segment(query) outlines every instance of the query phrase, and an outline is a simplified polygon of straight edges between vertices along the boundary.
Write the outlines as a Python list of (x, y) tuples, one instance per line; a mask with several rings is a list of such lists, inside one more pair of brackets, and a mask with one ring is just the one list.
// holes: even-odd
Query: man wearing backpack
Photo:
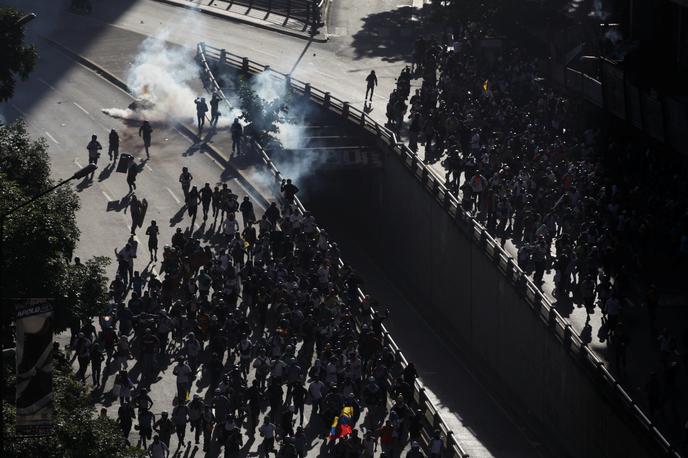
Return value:
[(167, 445), (162, 441), (158, 435), (155, 435), (151, 444), (148, 449), (148, 455), (152, 458), (167, 458), (169, 455), (169, 449)]
[[(88, 143), (87, 148), (88, 154), (89, 164), (97, 164), (98, 159), (100, 155), (100, 151), (102, 148), (102, 146), (97, 139), (97, 135), (92, 135), (91, 141)], [(90, 177), (91, 181), (92, 180), (95, 172), (95, 168)]]

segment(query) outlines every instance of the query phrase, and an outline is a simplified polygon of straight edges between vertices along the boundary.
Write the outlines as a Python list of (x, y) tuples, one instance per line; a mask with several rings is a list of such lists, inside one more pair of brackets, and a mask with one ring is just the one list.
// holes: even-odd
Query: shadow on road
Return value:
[(363, 19), (363, 27), (353, 36), (352, 45), (356, 59), (379, 57), (388, 62), (411, 61), (414, 40), (424, 31), (423, 22), (428, 22), (417, 20), (429, 11), (427, 5), (420, 11), (409, 6), (403, 6), (393, 10), (372, 14)]

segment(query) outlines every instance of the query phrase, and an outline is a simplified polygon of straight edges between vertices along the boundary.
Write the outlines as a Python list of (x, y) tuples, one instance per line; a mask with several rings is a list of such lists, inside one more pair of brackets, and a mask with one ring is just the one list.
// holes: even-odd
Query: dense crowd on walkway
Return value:
[[(147, 258), (133, 236), (120, 252), (118, 273), (111, 286), (113, 306), (96, 327), (91, 322), (74, 330), (70, 347), (79, 366), (77, 374), (85, 383), (89, 371), (96, 391), (101, 390), (105, 404), (118, 402), (117, 417), (124, 436), (156, 457), (166, 456), (175, 436), (178, 450), (197, 444), (210, 456), (245, 456), (255, 443), (261, 456), (304, 457), (313, 449), (340, 457), (398, 456), (405, 450), (407, 457), (440, 456), (445, 446), (438, 433), (424, 448), (419, 444), (423, 414), (413, 408), (413, 386), (417, 375), (412, 362), (403, 368), (400, 358), (384, 341), (382, 323), (386, 316), (374, 314), (357, 298), (361, 279), (347, 265), (340, 265), (338, 249), (317, 226), (312, 214), (296, 212), (293, 205), (298, 188), (289, 181), (282, 183), (285, 204), (281, 209), (273, 202), (258, 219), (248, 196), (242, 202), (227, 186), (204, 194), (210, 198), (200, 198), (187, 168), (180, 177), (189, 217), (196, 220), (196, 203), (201, 202), (204, 222), (209, 219), (219, 228), (215, 237), (205, 245), (188, 230), (177, 229), (169, 245), (163, 246), (159, 275), (142, 276), (134, 267), (134, 260)], [(177, 389), (162, 406), (152, 400), (151, 393), (160, 388), (161, 374), (171, 365)], [(150, 260), (157, 261), (159, 229), (153, 221), (146, 230)], [(114, 377), (112, 388), (105, 391), (107, 378)], [(242, 231), (236, 213), (241, 213)]]
[[(681, 421), (676, 407), (679, 394), (678, 371), (688, 369), (688, 329), (675, 336), (655, 324), (659, 299), (652, 279), (667, 274), (674, 278), (688, 278), (688, 172), (686, 160), (654, 146), (598, 128), (583, 113), (583, 105), (560, 95), (540, 79), (536, 60), (517, 47), (505, 46), (504, 52), (491, 54), (480, 46), (483, 38), (492, 34), (486, 24), (470, 22), (456, 25), (453, 32), (434, 37), (418, 38), (414, 45), (412, 66), (403, 69), (387, 106), (388, 127), (408, 139), (410, 149), (422, 154), (426, 163), (442, 162), (448, 188), (459, 197), (463, 209), (473, 215), (504, 243), (510, 240), (518, 249), (518, 264), (540, 286), (546, 273), (553, 271), (555, 300), (585, 307), (589, 318), (598, 309), (603, 315), (603, 328), (614, 349), (615, 367), (622, 378), (626, 370), (626, 350), (630, 339), (623, 322), (623, 309), (630, 297), (647, 307), (647, 321), (661, 359), (661, 374), (652, 373), (646, 387), (651, 416), (656, 417), (665, 411), (675, 426)], [(412, 84), (421, 86), (411, 95)]]

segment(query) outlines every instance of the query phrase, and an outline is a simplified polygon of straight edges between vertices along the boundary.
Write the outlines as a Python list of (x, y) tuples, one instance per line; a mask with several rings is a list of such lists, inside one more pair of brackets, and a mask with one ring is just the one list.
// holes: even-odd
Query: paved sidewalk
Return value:
[(326, 24), (319, 28), (313, 36), (310, 25), (293, 17), (285, 16), (279, 12), (271, 11), (267, 12), (261, 9), (251, 8), (226, 0), (212, 0), (208, 1), (192, 0), (153, 0), (155, 1), (179, 7), (192, 9), (227, 20), (242, 22), (254, 26), (308, 40), (327, 42), (327, 28)]

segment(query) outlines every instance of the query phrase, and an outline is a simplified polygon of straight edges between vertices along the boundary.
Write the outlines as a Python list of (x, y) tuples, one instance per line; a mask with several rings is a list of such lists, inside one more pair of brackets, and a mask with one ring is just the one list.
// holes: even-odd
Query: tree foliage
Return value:
[(0, 8), (0, 62), (3, 62), (0, 66), (0, 102), (10, 99), (13, 95), (17, 77), (23, 80), (25, 80), (33, 69), (37, 59), (37, 55), (36, 48), (32, 45), (24, 45), (24, 32), (23, 27), (17, 26), (17, 22), (25, 14), (14, 8), (4, 6)]
[(142, 456), (142, 452), (126, 446), (122, 433), (114, 419), (98, 417), (85, 387), (81, 385), (72, 373), (68, 364), (59, 352), (55, 362), (53, 382), (54, 393), (53, 434), (42, 438), (20, 438), (16, 436), (15, 425), (15, 407), (13, 401), (15, 379), (11, 364), (6, 364), (3, 391), (3, 446), (2, 457), (78, 458), (97, 457), (131, 458)]
[(241, 79), (239, 83), (239, 88), (238, 93), (241, 103), (244, 121), (248, 123), (245, 129), (247, 134), (253, 138), (260, 144), (265, 147), (275, 139), (270, 135), (279, 132), (279, 128), (277, 124), (280, 120), (280, 117), (283, 105), (283, 101), (279, 98), (269, 101), (262, 99), (254, 89), (250, 79)]
[(62, 296), (56, 299), (56, 305), (62, 316), (60, 321), (67, 324), (85, 317), (93, 317), (99, 315), (104, 311), (109, 299), (108, 279), (106, 273), (106, 268), (111, 262), (110, 258), (99, 256), (89, 259), (84, 263), (67, 265), (59, 288), (62, 292)]
[[(76, 224), (76, 211), (80, 208), (76, 193), (68, 186), (63, 186), (7, 217), (4, 222), (2, 269), (3, 297), (51, 297), (56, 299), (55, 325), (57, 331), (65, 329), (73, 318), (89, 318), (102, 307), (107, 289), (104, 274), (105, 259), (86, 261), (82, 267), (69, 264), (79, 238), (79, 231)], [(28, 200), (55, 183), (50, 177), (50, 167), (45, 140), (35, 141), (30, 138), (23, 123), (19, 122), (0, 129), (0, 209), (3, 213), (8, 209)], [(3, 327), (8, 323), (12, 311), (5, 307), (3, 311)]]

